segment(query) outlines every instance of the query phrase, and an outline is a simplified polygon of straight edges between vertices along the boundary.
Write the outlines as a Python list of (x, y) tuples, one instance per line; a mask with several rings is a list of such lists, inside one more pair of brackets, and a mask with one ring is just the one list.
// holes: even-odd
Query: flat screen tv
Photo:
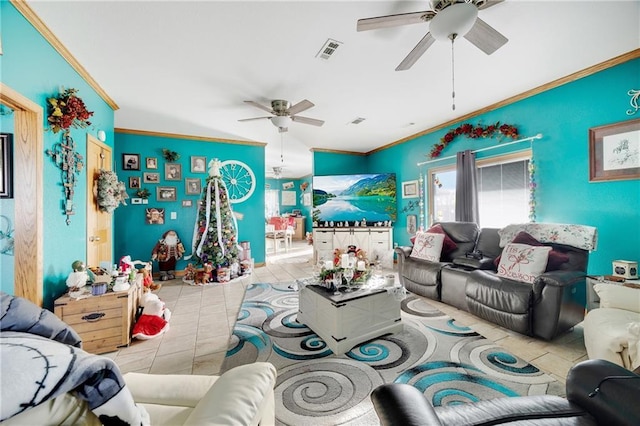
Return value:
[(314, 176), (312, 181), (313, 195), (313, 220), (324, 223), (326, 221), (342, 222), (347, 221), (352, 222), (365, 220), (368, 222), (395, 221), (397, 209), (396, 202), (396, 176), (392, 173), (337, 175)]

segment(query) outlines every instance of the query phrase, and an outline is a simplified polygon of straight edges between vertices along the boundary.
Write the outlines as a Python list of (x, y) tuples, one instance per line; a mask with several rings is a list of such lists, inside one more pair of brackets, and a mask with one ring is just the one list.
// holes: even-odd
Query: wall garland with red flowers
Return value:
[(497, 123), (486, 126), (479, 124), (475, 126), (471, 124), (467, 123), (462, 124), (454, 129), (449, 130), (440, 140), (440, 142), (434, 144), (429, 154), (429, 158), (433, 159), (439, 157), (445, 147), (459, 136), (465, 136), (474, 139), (492, 137), (496, 135), (513, 139), (517, 139), (519, 135), (518, 131), (515, 125)]

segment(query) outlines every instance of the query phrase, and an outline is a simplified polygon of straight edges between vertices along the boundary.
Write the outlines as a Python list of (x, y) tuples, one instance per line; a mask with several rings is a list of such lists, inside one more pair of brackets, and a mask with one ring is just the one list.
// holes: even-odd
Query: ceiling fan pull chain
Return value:
[(455, 76), (454, 55), (454, 41), (457, 35), (458, 34), (451, 34), (450, 38), (451, 40), (451, 48), (452, 52), (451, 56), (452, 70), (452, 110), (456, 111), (455, 110)]
[(284, 161), (283, 154), (283, 133), (280, 133), (281, 141), (281, 163), (285, 162)]

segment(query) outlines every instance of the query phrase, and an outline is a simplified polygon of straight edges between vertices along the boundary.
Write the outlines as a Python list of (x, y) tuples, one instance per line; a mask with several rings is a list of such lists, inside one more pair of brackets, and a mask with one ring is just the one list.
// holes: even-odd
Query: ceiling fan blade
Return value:
[(363, 31), (379, 29), (426, 22), (433, 18), (435, 16), (435, 12), (431, 11), (423, 11), (417, 12), (383, 16), (370, 18), (359, 19), (357, 22), (357, 31)]
[(253, 101), (248, 100), (250, 101), (243, 101), (246, 103), (263, 110), (267, 112), (272, 113), (272, 109), (269, 107), (263, 105)]
[(398, 71), (408, 70), (426, 51), (435, 41), (435, 39), (429, 31), (414, 48), (396, 68), (395, 70)]
[(299, 116), (291, 116), (292, 121), (296, 122), (318, 126), (322, 126), (325, 122), (322, 120), (311, 118)]
[(496, 5), (504, 1), (505, 0), (478, 0), (474, 2), (477, 6), (479, 10), (483, 10)]
[(313, 103), (305, 99), (305, 100), (301, 101), (298, 103), (288, 108), (286, 111), (289, 115), (294, 115), (298, 113), (306, 110), (313, 107), (314, 105)]
[(508, 39), (480, 18), (477, 18), (475, 24), (471, 29), (464, 37), (473, 44), (488, 55), (492, 54), (494, 52), (508, 41)]
[(269, 119), (272, 117), (254, 117), (256, 118), (239, 119), (238, 121), (240, 122), (251, 121), (265, 119)]

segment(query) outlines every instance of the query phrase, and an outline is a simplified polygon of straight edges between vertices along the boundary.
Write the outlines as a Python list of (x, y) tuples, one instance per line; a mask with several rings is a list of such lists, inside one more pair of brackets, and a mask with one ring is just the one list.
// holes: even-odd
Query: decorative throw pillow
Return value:
[(416, 237), (410, 257), (436, 262), (439, 262), (445, 237), (443, 234), (439, 234), (423, 232), (417, 232)]
[[(569, 261), (569, 256), (565, 253), (552, 249), (549, 254), (547, 265), (545, 271), (550, 271), (559, 270), (562, 264)], [(514, 243), (525, 244), (533, 246), (543, 246), (545, 245), (526, 232), (522, 231), (517, 234), (511, 242)], [(499, 264), (502, 256), (498, 256), (494, 261), (496, 268)]]
[[(444, 235), (443, 249), (443, 253), (447, 254), (456, 249), (457, 245), (454, 240), (450, 238), (446, 232), (442, 227), (441, 224), (435, 224), (425, 232), (429, 233), (442, 234)], [(412, 244), (415, 244), (416, 235), (410, 239)]]
[(509, 279), (529, 283), (533, 283), (538, 275), (544, 272), (547, 265), (548, 257), (552, 247), (543, 246), (537, 247), (523, 244), (513, 243), (509, 243), (504, 248), (498, 268), (497, 275)]
[(625, 310), (640, 313), (640, 289), (637, 289), (614, 284), (595, 284), (593, 287), (600, 299), (600, 308), (612, 308)]
[(442, 252), (446, 254), (456, 249), (457, 245), (454, 240), (449, 237), (449, 236), (439, 223), (434, 225), (425, 232), (429, 233), (442, 234), (444, 235), (443, 248)]

